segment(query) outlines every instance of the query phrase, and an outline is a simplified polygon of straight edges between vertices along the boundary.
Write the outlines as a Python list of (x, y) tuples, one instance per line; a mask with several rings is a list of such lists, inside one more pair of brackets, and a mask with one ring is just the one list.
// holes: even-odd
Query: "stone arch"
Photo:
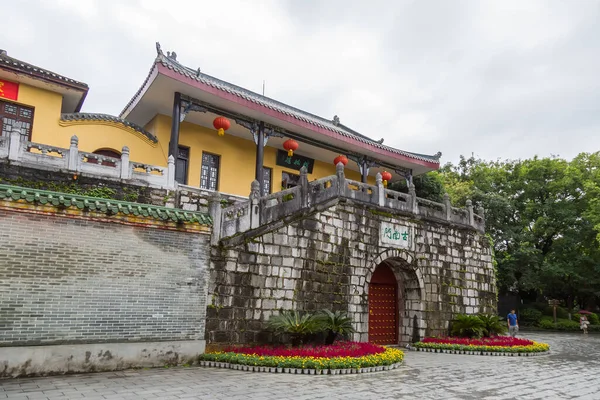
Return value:
[[(397, 304), (398, 316), (398, 336), (399, 344), (408, 343), (420, 340), (424, 337), (426, 326), (426, 322), (424, 317), (425, 291), (425, 287), (423, 275), (421, 271), (415, 264), (413, 255), (406, 251), (399, 249), (387, 249), (374, 258), (368, 265), (368, 270), (365, 283), (364, 292), (368, 297), (369, 291), (369, 287), (374, 271), (381, 265), (385, 265), (391, 268), (395, 275), (398, 287), (397, 293), (398, 305)], [(368, 331), (368, 322), (367, 323), (367, 333)], [(365, 320), (368, 321), (368, 315)]]

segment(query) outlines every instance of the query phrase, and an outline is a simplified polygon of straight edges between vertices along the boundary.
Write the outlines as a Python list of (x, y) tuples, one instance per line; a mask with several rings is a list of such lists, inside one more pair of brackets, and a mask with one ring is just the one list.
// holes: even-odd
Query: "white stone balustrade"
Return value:
[(126, 180), (147, 184), (153, 187), (168, 189), (175, 189), (177, 185), (175, 181), (175, 164), (173, 156), (169, 156), (167, 167), (156, 166), (133, 162), (129, 160), (129, 149), (125, 146), (122, 150), (121, 158), (115, 158), (79, 151), (77, 136), (72, 136), (69, 149), (45, 145), (28, 141), (22, 130), (18, 126), (9, 131), (9, 136), (0, 136), (0, 159), (7, 159), (14, 164), (45, 170), (59, 170), (93, 175), (106, 178)]
[(309, 183), (304, 169), (300, 170), (300, 186), (258, 198), (257, 192), (258, 182), (254, 181), (252, 185), (250, 199), (221, 210), (219, 194), (214, 198), (211, 213), (214, 222), (212, 239), (214, 245), (222, 238), (226, 238), (282, 219), (304, 209), (323, 204), (338, 198), (343, 198), (389, 210), (418, 215), (423, 218), (469, 227), (481, 232), (485, 232), (485, 224), (482, 207), (478, 207), (476, 215), (472, 203), (469, 199), (465, 209), (456, 208), (451, 206), (448, 196), (444, 195), (444, 203), (439, 203), (417, 197), (414, 185), (411, 184), (407, 194), (386, 189), (383, 184), (381, 175), (377, 173), (375, 186), (351, 180), (345, 178), (344, 167), (340, 162), (336, 169), (336, 175), (319, 179)]

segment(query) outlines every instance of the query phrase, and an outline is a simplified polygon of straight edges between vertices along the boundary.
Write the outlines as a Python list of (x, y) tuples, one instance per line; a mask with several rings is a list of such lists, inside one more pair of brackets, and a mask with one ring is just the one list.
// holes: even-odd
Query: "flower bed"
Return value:
[(287, 348), (281, 347), (264, 347), (228, 348), (221, 352), (208, 353), (201, 355), (199, 359), (202, 365), (265, 372), (276, 372), (316, 374), (361, 373), (388, 370), (399, 366), (403, 359), (404, 354), (401, 350), (366, 343), (348, 342), (344, 342), (327, 346)]
[(540, 343), (525, 339), (501, 336), (488, 338), (476, 339), (449, 337), (437, 338), (426, 338), (422, 341), (412, 345), (415, 349), (423, 351), (446, 352), (462, 354), (469, 354), (492, 355), (500, 354), (509, 355), (534, 354), (545, 353), (549, 351), (549, 345), (544, 343)]

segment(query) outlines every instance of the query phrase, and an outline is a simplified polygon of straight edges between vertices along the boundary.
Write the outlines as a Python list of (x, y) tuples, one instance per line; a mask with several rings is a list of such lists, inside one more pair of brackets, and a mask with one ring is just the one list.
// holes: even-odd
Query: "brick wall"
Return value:
[(204, 234), (70, 218), (0, 209), (0, 346), (141, 341), (171, 341), (204, 339), (206, 292), (205, 286), (209, 253), (209, 236)]

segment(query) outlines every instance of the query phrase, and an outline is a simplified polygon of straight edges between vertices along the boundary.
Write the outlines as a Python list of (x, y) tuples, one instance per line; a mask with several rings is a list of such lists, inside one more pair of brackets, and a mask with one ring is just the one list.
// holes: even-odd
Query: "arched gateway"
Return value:
[(396, 344), (413, 342), (421, 339), (424, 335), (425, 328), (422, 314), (423, 308), (422, 294), (424, 293), (423, 280), (419, 270), (412, 265), (412, 257), (409, 253), (398, 250), (388, 250), (380, 255), (374, 262), (373, 272), (367, 277), (368, 291), (368, 338), (369, 342), (380, 344)]

